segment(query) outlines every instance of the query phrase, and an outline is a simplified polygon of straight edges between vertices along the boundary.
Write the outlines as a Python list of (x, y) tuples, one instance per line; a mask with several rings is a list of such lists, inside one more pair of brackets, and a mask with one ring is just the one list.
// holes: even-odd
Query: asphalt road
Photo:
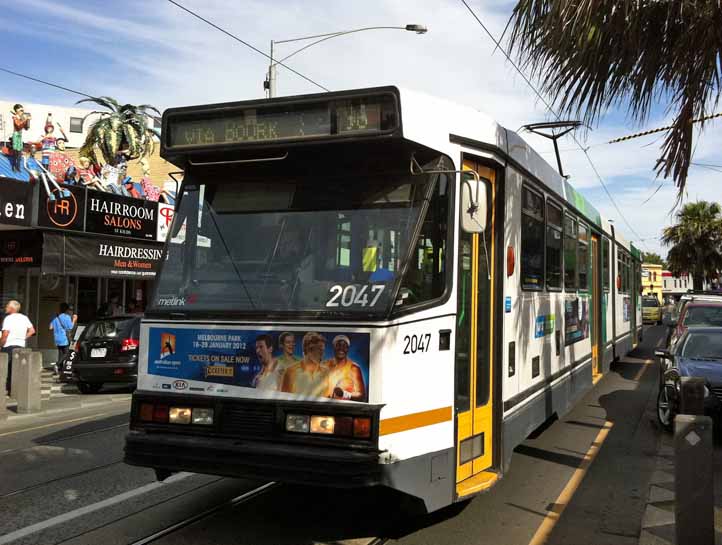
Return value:
[[(165, 483), (156, 483), (152, 471), (122, 464), (123, 439), (127, 428), (127, 403), (59, 415), (25, 431), (0, 431), (0, 543), (98, 545), (154, 543), (160, 545), (207, 544), (288, 545), (347, 542), (366, 544), (377, 538), (406, 545), (483, 544), (636, 544), (659, 434), (654, 421), (653, 402), (656, 395), (657, 364), (652, 362), (653, 348), (662, 339), (662, 328), (647, 328), (644, 343), (626, 360), (617, 364), (564, 419), (551, 422), (516, 450), (509, 474), (487, 494), (428, 516), (410, 519), (402, 514), (398, 495), (382, 490), (332, 490), (190, 474), (178, 474)], [(178, 523), (167, 535), (161, 532)]]

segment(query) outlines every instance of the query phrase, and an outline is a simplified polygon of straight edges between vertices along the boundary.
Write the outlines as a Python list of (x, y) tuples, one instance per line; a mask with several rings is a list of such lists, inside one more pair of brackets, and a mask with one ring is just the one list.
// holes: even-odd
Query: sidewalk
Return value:
[[(647, 502), (642, 521), (639, 545), (676, 545), (675, 528), (675, 495), (674, 474), (675, 460), (674, 453), (673, 434), (660, 431), (660, 445), (656, 454), (655, 469), (651, 479), (647, 497)], [(719, 438), (715, 438), (714, 453), (714, 493), (715, 541), (716, 545), (722, 545), (722, 477), (722, 446)], [(656, 421), (651, 425), (657, 425)]]
[(41, 399), (42, 407), (40, 412), (24, 414), (17, 414), (17, 401), (12, 398), (8, 397), (6, 406), (8, 419), (4, 420), (0, 419), (0, 429), (11, 427), (16, 427), (24, 422), (31, 422), (36, 418), (60, 412), (101, 406), (106, 404), (126, 401), (129, 405), (132, 395), (127, 386), (110, 385), (97, 394), (84, 395), (80, 393), (75, 384), (59, 382), (51, 369), (43, 369), (41, 381)]

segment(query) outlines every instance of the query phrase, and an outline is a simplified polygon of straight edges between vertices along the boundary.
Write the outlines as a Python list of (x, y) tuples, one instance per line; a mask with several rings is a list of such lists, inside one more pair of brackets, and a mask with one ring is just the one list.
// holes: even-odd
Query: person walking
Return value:
[(16, 348), (25, 348), (27, 339), (31, 337), (35, 334), (35, 330), (31, 322), (24, 314), (20, 313), (21, 305), (17, 300), (12, 300), (7, 303), (5, 309), (6, 315), (2, 324), (2, 333), (0, 337), (0, 344), (2, 352), (8, 354), (8, 369), (6, 383), (6, 391), (10, 394), (12, 379), (12, 367), (11, 363), (12, 353)]
[(77, 320), (77, 315), (73, 313), (73, 309), (66, 303), (60, 303), (59, 312), (50, 323), (49, 329), (53, 332), (55, 344), (58, 350), (58, 354), (54, 369), (56, 376), (59, 372), (59, 366), (66, 356), (69, 349), (72, 337), (72, 332), (75, 327)]

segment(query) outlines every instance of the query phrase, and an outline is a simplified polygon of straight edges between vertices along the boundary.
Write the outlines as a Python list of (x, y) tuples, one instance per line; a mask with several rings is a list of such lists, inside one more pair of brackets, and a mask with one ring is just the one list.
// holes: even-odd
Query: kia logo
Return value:
[(182, 380), (177, 380), (173, 382), (173, 388), (177, 390), (183, 390), (187, 388), (188, 387), (188, 383), (186, 381)]
[(63, 196), (62, 190), (54, 189), (55, 200), (47, 199), (47, 213), (51, 222), (58, 227), (65, 228), (72, 224), (76, 218), (78, 213), (78, 203), (73, 193), (69, 193), (69, 196)]

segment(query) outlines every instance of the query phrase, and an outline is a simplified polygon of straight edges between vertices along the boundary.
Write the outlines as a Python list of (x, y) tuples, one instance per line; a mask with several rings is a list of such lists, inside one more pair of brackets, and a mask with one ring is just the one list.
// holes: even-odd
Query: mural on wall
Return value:
[[(88, 128), (84, 144), (79, 151), (77, 163), (66, 152), (66, 144), (69, 140), (61, 124), (54, 120), (51, 112), (47, 112), (41, 134), (34, 140), (24, 142), (24, 135), (30, 128), (32, 116), (21, 103), (15, 104), (11, 112), (13, 128), (12, 136), (7, 142), (0, 142), (0, 173), (4, 162), (12, 174), (11, 178), (24, 182), (39, 182), (47, 198), (51, 200), (70, 197), (70, 193), (65, 186), (78, 186), (121, 196), (174, 204), (176, 195), (153, 184), (150, 178), (150, 164), (148, 160), (155, 148), (155, 141), (158, 137), (152, 126), (152, 120), (161, 112), (149, 105), (135, 106), (127, 104), (122, 105), (111, 97), (101, 97), (79, 101), (93, 103), (106, 109)], [(127, 174), (128, 164), (132, 160), (139, 160), (143, 174), (141, 180), (134, 180)]]
[(589, 337), (589, 297), (576, 297), (565, 301), (565, 346), (573, 344)]

